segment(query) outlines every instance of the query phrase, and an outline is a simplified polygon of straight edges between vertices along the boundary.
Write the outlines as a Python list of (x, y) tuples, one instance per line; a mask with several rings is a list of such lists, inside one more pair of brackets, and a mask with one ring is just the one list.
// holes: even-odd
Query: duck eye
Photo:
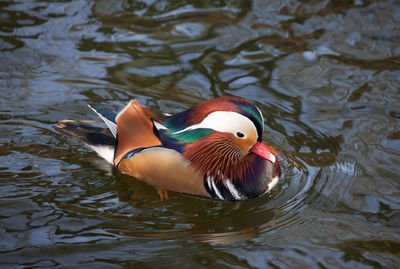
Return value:
[(236, 136), (240, 138), (243, 138), (245, 135), (241, 132), (236, 132)]

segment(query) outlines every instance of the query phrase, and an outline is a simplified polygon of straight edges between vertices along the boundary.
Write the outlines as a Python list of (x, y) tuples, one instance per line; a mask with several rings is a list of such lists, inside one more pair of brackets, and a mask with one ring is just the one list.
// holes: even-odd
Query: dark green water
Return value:
[[(153, 1), (104, 0), (92, 1), (4, 1), (0, 1), (0, 268), (58, 267), (63, 268), (357, 268), (399, 268), (400, 257), (400, 2), (363, 0), (347, 1)], [(59, 119), (97, 119), (86, 103), (100, 103), (113, 110), (120, 110), (128, 100), (135, 98), (156, 111), (174, 113), (211, 98), (225, 95), (241, 96), (254, 101), (266, 116), (264, 139), (281, 151), (283, 176), (275, 190), (259, 199), (234, 203), (212, 201), (170, 192), (169, 201), (160, 201), (155, 189), (114, 169), (85, 146), (56, 133), (53, 127)]]

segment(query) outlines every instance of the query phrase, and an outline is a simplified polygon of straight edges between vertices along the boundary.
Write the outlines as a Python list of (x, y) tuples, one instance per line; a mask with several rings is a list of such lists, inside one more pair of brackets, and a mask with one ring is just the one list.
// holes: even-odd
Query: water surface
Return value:
[[(400, 15), (400, 3), (396, 1), (172, 1), (79, 0), (73, 1), (20, 1), (0, 2), (0, 268), (42, 267), (135, 268), (394, 268), (400, 264)], [(98, 103), (117, 112), (133, 97), (158, 112), (175, 113), (211, 98), (225, 95), (244, 97), (256, 103), (265, 116), (264, 139), (282, 152), (282, 180), (271, 193), (256, 199), (234, 203), (213, 201), (170, 192), (168, 201), (161, 201), (153, 187), (117, 171), (82, 144), (56, 133), (53, 128), (59, 119), (97, 119), (86, 103)]]

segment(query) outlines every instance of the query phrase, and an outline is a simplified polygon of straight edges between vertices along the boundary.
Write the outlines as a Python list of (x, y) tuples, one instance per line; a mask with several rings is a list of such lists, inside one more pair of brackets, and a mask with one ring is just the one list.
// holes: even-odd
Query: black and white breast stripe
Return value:
[(241, 192), (232, 182), (229, 178), (222, 182), (215, 182), (213, 177), (209, 175), (207, 175), (205, 179), (205, 183), (204, 184), (207, 191), (212, 197), (213, 199), (218, 200), (226, 200), (228, 201), (245, 200), (249, 198)]

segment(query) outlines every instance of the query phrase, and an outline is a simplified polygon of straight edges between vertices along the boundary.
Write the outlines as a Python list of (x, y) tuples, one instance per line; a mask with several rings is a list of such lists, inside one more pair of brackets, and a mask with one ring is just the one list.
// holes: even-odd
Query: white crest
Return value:
[(182, 130), (175, 132), (176, 134), (191, 130), (202, 128), (212, 129), (216, 131), (223, 132), (229, 132), (234, 134), (235, 136), (238, 131), (245, 135), (247, 134), (249, 130), (254, 130), (255, 133), (257, 133), (257, 130), (253, 122), (248, 118), (239, 113), (230, 111), (215, 111), (206, 116), (203, 121), (197, 124), (192, 125)]

